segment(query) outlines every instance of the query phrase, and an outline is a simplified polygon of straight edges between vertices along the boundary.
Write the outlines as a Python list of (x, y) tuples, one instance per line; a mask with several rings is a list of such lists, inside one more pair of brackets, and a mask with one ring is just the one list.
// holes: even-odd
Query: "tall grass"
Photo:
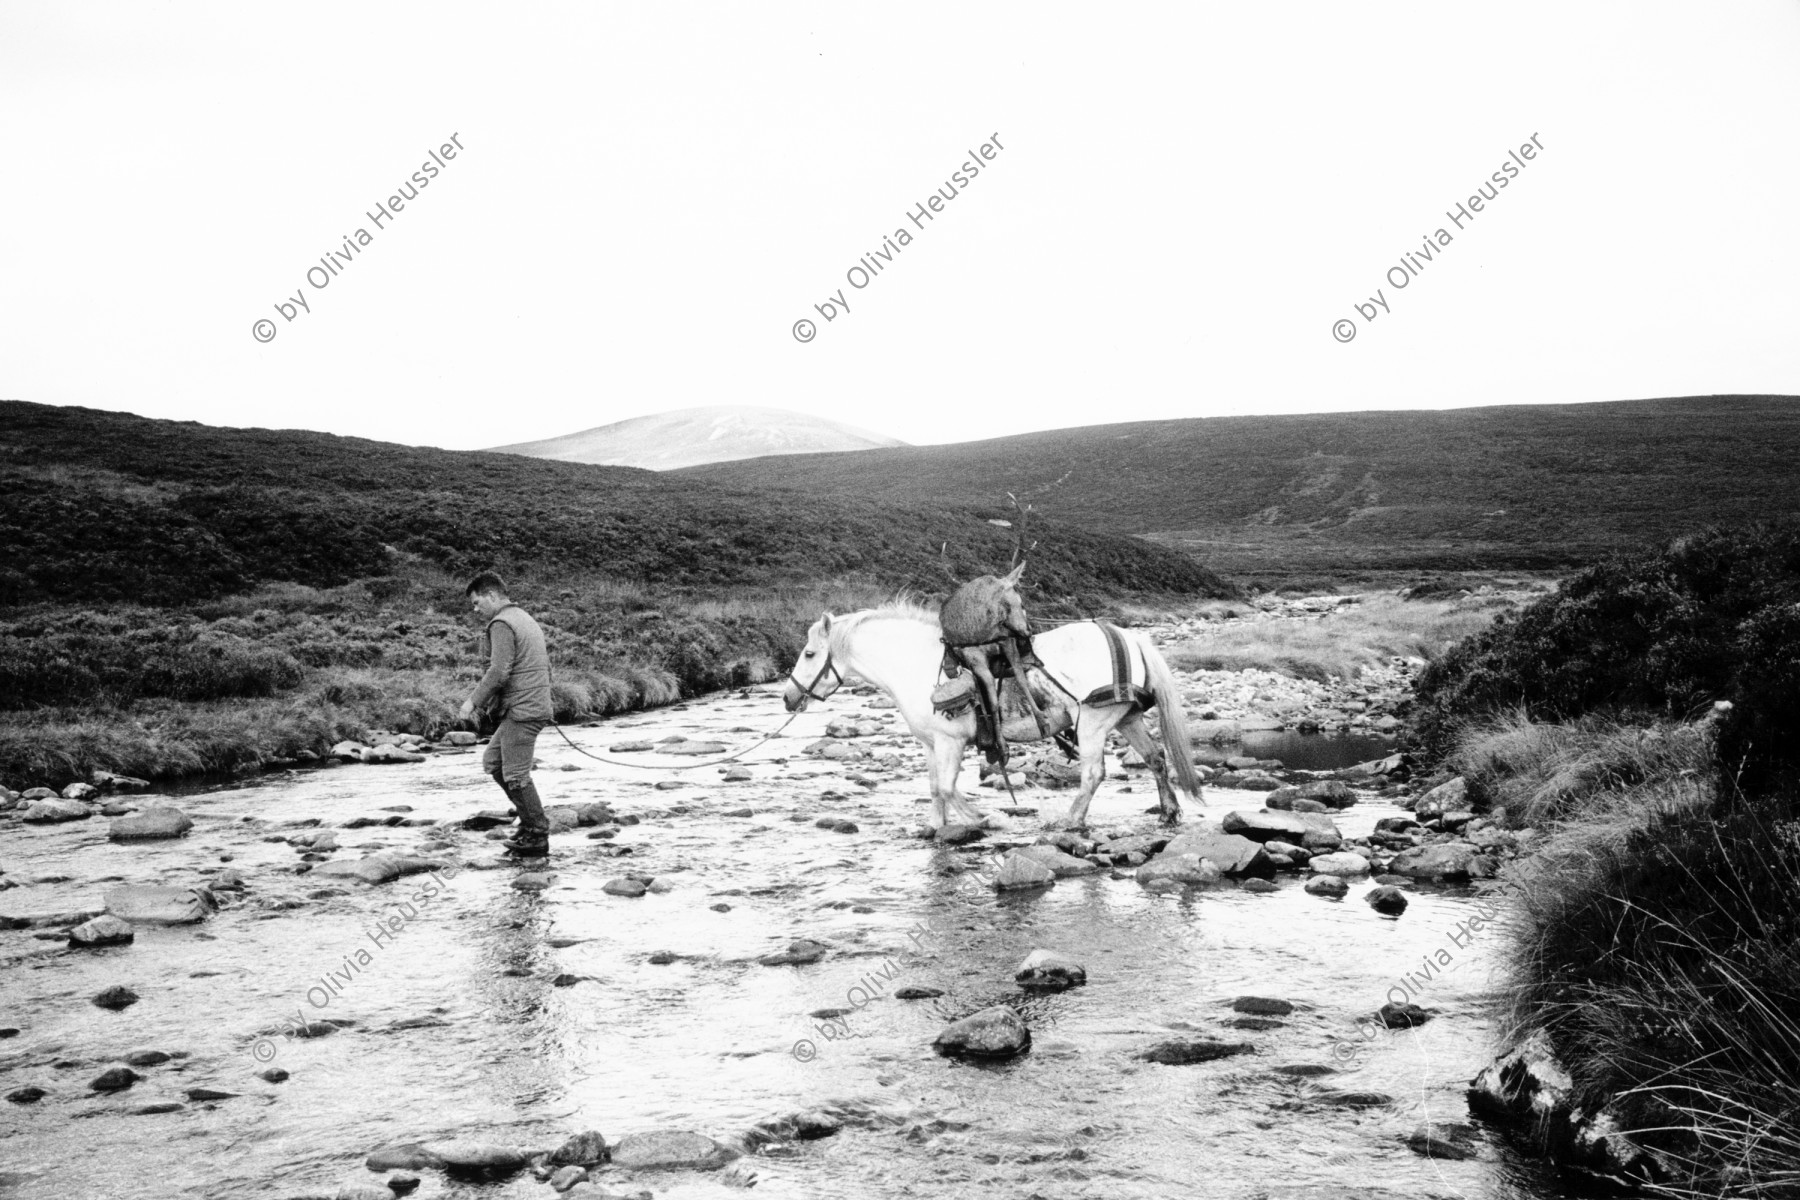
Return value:
[(1659, 1152), (1672, 1174), (1657, 1189), (1675, 1196), (1774, 1197), (1800, 1189), (1800, 866), (1800, 805), (1792, 794), (1720, 804), (1707, 726), (1642, 730), (1594, 721), (1572, 728), (1534, 724), (1516, 714), (1464, 732), (1455, 761), (1527, 820), (1551, 831), (1543, 849), (1514, 869), (1515, 897), (1505, 929), (1512, 982), (1507, 1032), (1517, 1039), (1542, 1029), (1573, 1078), (1573, 1104), (1591, 1113), (1609, 1107), (1636, 1142)]
[(1302, 618), (1266, 615), (1222, 625), (1190, 643), (1173, 648), (1167, 657), (1178, 669), (1237, 670), (1256, 668), (1320, 682), (1353, 678), (1364, 668), (1397, 656), (1434, 659), (1459, 640), (1492, 624), (1496, 612), (1490, 605), (1464, 602), (1408, 602), (1388, 594), (1368, 596), (1356, 605), (1342, 607), (1328, 616)]

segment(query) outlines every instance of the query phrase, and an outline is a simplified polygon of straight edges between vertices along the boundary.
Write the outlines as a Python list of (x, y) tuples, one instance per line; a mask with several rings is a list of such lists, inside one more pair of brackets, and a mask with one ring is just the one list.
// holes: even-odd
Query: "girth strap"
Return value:
[(1153, 708), (1157, 700), (1152, 689), (1132, 683), (1130, 651), (1119, 629), (1109, 623), (1096, 620), (1095, 624), (1105, 636), (1111, 658), (1113, 679), (1111, 683), (1096, 689), (1082, 702), (1087, 705), (1132, 704), (1141, 710)]

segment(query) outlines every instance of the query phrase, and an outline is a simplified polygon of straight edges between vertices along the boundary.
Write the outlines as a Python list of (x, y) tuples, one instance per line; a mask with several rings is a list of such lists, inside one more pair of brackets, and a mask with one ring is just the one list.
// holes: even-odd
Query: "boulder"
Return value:
[(977, 1012), (947, 1026), (934, 1041), (934, 1049), (943, 1054), (987, 1058), (1009, 1058), (1030, 1049), (1031, 1035), (1024, 1022), (1013, 1009), (1003, 1006), (995, 1006)]
[(647, 884), (640, 880), (627, 877), (620, 877), (607, 882), (602, 889), (607, 894), (632, 898), (644, 896), (648, 889)]
[(450, 864), (440, 860), (410, 856), (387, 852), (381, 852), (359, 860), (338, 860), (320, 864), (311, 873), (328, 877), (353, 879), (371, 885), (386, 883), (402, 877), (442, 869)]
[(1477, 848), (1468, 842), (1447, 842), (1420, 847), (1397, 854), (1387, 867), (1390, 873), (1411, 878), (1466, 877), (1470, 874), (1471, 863), (1477, 854)]
[(1365, 901), (1376, 911), (1384, 915), (1397, 916), (1404, 912), (1408, 904), (1407, 896), (1398, 888), (1391, 886), (1378, 886), (1365, 895)]
[(1217, 828), (1200, 828), (1182, 834), (1168, 842), (1162, 852), (1166, 855), (1193, 854), (1210, 861), (1224, 874), (1230, 876), (1266, 876), (1272, 874), (1274, 869), (1264, 845), (1247, 837)]
[(1238, 835), (1260, 843), (1279, 838), (1288, 841), (1303, 841), (1307, 833), (1314, 828), (1301, 814), (1277, 811), (1246, 812), (1242, 810), (1234, 810), (1225, 814), (1221, 822), (1222, 832)]
[(60, 794), (61, 798), (68, 801), (83, 802), (93, 799), (99, 794), (99, 790), (90, 784), (83, 782), (74, 782), (67, 785)]
[(994, 889), (1002, 891), (1042, 887), (1054, 884), (1056, 877), (1052, 870), (1033, 857), (1021, 851), (1014, 851), (1006, 856), (993, 880)]
[(705, 1135), (690, 1131), (661, 1130), (625, 1135), (611, 1150), (612, 1161), (615, 1166), (635, 1170), (717, 1170), (739, 1156), (739, 1152)]
[(1099, 865), (1085, 858), (1078, 858), (1064, 852), (1055, 846), (1039, 844), (1020, 848), (1016, 853), (1034, 860), (1048, 869), (1058, 878), (1092, 873), (1100, 870)]
[(134, 924), (168, 925), (197, 923), (209, 916), (216, 908), (210, 891), (203, 889), (168, 887), (149, 885), (130, 885), (108, 890), (103, 897), (106, 911), (109, 915)]
[(1265, 803), (1268, 808), (1274, 810), (1290, 808), (1294, 800), (1308, 800), (1317, 802), (1331, 808), (1346, 808), (1354, 805), (1358, 800), (1353, 790), (1345, 783), (1337, 781), (1314, 781), (1302, 785), (1282, 787), (1271, 793)]
[(417, 763), (426, 761), (425, 755), (407, 750), (396, 744), (388, 742), (364, 751), (360, 757), (362, 762), (372, 764)]
[(1370, 873), (1370, 862), (1360, 855), (1346, 852), (1336, 852), (1312, 856), (1308, 864), (1309, 869), (1316, 875), (1355, 876)]
[(448, 1174), (459, 1178), (482, 1181), (500, 1180), (510, 1176), (527, 1166), (534, 1152), (522, 1148), (470, 1138), (453, 1138), (419, 1144), (418, 1150)]
[(113, 820), (109, 828), (109, 839), (115, 842), (126, 842), (177, 838), (186, 834), (193, 826), (192, 820), (177, 808), (166, 806), (153, 806), (139, 813)]
[(71, 947), (90, 948), (130, 944), (135, 940), (135, 930), (129, 922), (113, 915), (102, 915), (71, 929), (68, 936), (68, 943)]
[(149, 789), (150, 784), (147, 780), (117, 774), (103, 770), (94, 770), (91, 776), (93, 783), (104, 792), (141, 792)]
[(474, 746), (479, 740), (475, 732), (461, 730), (447, 732), (440, 740), (449, 746), (464, 747)]
[(1195, 854), (1170, 854), (1166, 851), (1155, 859), (1138, 867), (1134, 876), (1141, 885), (1153, 887), (1160, 886), (1167, 887), (1216, 884), (1222, 881), (1223, 873), (1212, 861)]
[(1085, 984), (1087, 978), (1084, 966), (1072, 959), (1041, 947), (1032, 951), (1016, 970), (1014, 979), (1021, 985), (1032, 989), (1060, 990)]
[(118, 1066), (107, 1069), (89, 1083), (90, 1088), (95, 1091), (110, 1093), (127, 1089), (142, 1077), (128, 1067)]
[(1418, 799), (1413, 808), (1414, 813), (1420, 821), (1437, 818), (1449, 811), (1460, 811), (1468, 809), (1467, 786), (1464, 777), (1458, 776), (1431, 789)]
[(597, 1131), (586, 1131), (570, 1137), (549, 1155), (547, 1161), (551, 1166), (571, 1165), (588, 1166), (609, 1161), (610, 1149), (603, 1135)]
[(89, 818), (93, 813), (85, 806), (75, 802), (56, 799), (32, 801), (21, 814), (21, 820), (28, 823), (41, 824), (59, 823)]
[(1348, 893), (1348, 886), (1341, 877), (1333, 875), (1317, 875), (1307, 882), (1304, 889), (1307, 893), (1334, 899), (1341, 899)]

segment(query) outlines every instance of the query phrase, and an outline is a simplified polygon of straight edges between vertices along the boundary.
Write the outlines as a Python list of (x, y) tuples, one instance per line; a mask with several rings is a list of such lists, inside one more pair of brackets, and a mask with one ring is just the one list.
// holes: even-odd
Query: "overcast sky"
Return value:
[[(1800, 3), (1780, 2), (1058, 5), (906, 4), (259, 5), (6, 3), (0, 28), (0, 396), (231, 425), (297, 427), (462, 449), (540, 438), (669, 408), (736, 403), (794, 408), (924, 443), (1144, 418), (1800, 391)], [(376, 224), (369, 215), (453, 136), (463, 147), (399, 213)], [(914, 239), (859, 290), (845, 273), (900, 228)], [(958, 191), (951, 174), (997, 134), (996, 157)], [(919, 230), (906, 216), (940, 187), (957, 193)], [(1497, 195), (1458, 227), (1446, 214), (1484, 184)], [(306, 274), (335, 248), (351, 260), (316, 288)], [(841, 290), (851, 309), (828, 322), (814, 307)]]

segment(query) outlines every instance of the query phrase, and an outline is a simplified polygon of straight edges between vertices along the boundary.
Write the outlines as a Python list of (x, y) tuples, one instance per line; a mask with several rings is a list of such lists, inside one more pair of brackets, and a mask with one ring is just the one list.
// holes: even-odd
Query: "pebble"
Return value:
[(115, 1011), (121, 1010), (137, 1003), (140, 998), (138, 994), (130, 988), (122, 985), (115, 985), (104, 990), (93, 997), (91, 1002), (96, 1006)]
[(120, 1066), (107, 1069), (89, 1083), (91, 1090), (105, 1092), (114, 1092), (130, 1088), (141, 1076), (127, 1067)]
[(1084, 966), (1071, 958), (1050, 950), (1041, 948), (1033, 950), (1015, 971), (1015, 981), (1026, 988), (1059, 991), (1087, 983), (1087, 974)]

